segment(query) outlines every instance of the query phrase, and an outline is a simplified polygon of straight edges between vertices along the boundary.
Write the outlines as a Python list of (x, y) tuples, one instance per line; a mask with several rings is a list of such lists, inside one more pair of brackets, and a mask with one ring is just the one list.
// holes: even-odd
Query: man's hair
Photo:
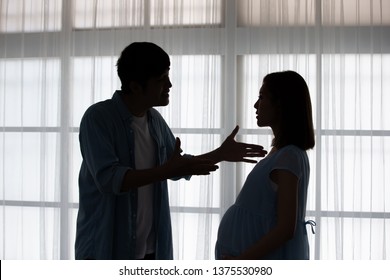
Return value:
[(297, 146), (304, 150), (307, 150), (313, 148), (315, 144), (312, 114), (312, 109), (310, 96), (308, 87), (301, 75), (293, 71), (284, 71), (280, 72), (270, 73), (264, 77), (263, 82), (269, 91), (271, 100), (276, 106), (280, 115), (280, 131), (273, 141), (273, 146), (279, 149), (287, 145), (292, 144)]
[(122, 86), (122, 91), (129, 92), (130, 90), (129, 86), (131, 81), (135, 81), (144, 87), (149, 79), (163, 74), (170, 66), (170, 60), (168, 54), (160, 47), (153, 43), (147, 42), (134, 42), (125, 48), (122, 52), (117, 62), (117, 70)]

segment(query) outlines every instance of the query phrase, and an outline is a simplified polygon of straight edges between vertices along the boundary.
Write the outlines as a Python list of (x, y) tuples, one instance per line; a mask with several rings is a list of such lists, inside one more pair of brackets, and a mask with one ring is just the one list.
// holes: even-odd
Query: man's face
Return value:
[(153, 77), (148, 80), (144, 89), (144, 96), (148, 101), (149, 102), (151, 107), (158, 106), (165, 106), (169, 104), (169, 92), (172, 85), (170, 81), (169, 74), (169, 69), (167, 69), (162, 75), (155, 77)]

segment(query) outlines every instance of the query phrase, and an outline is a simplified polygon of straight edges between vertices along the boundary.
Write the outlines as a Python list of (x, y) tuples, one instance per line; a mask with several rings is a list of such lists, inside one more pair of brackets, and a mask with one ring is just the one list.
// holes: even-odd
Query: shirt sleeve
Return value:
[(273, 167), (271, 171), (274, 170), (285, 170), (289, 171), (299, 178), (301, 177), (302, 173), (302, 166), (301, 157), (298, 153), (304, 152), (299, 150), (299, 148), (292, 146), (287, 146), (281, 150), (275, 159), (275, 162)]
[(111, 193), (120, 194), (123, 179), (125, 174), (130, 168), (126, 166), (121, 165), (115, 149), (113, 130), (115, 126), (110, 117), (105, 114), (104, 110), (95, 106), (93, 110), (88, 110), (84, 116), (80, 125), (80, 136), (79, 134), (80, 147), (84, 162), (95, 184), (101, 193)]

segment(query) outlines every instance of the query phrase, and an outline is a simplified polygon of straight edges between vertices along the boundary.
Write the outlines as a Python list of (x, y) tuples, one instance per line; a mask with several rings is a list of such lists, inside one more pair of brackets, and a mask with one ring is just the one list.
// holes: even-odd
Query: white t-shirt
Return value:
[[(150, 254), (155, 252), (155, 233), (153, 225), (153, 215), (154, 211), (153, 207), (154, 191), (153, 183), (149, 185), (143, 186), (138, 188), (137, 226), (136, 258), (140, 259), (144, 258), (145, 254)], [(149, 131), (147, 116), (146, 114), (142, 117), (137, 117), (133, 116), (132, 128), (134, 133), (135, 149), (135, 165), (137, 170), (147, 169), (155, 167), (156, 163), (154, 143)]]

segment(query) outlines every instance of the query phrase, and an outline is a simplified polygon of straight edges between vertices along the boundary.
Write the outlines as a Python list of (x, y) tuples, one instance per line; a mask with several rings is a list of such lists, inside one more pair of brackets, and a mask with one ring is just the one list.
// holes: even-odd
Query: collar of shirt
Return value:
[[(122, 99), (121, 95), (123, 95), (123, 92), (119, 90), (116, 90), (114, 94), (112, 98), (112, 99), (117, 107), (120, 115), (123, 120), (129, 120), (131, 123), (133, 120), (133, 116), (127, 108), (125, 104)], [(153, 118), (153, 114), (150, 113), (150, 110), (148, 110), (147, 113), (149, 123)]]

